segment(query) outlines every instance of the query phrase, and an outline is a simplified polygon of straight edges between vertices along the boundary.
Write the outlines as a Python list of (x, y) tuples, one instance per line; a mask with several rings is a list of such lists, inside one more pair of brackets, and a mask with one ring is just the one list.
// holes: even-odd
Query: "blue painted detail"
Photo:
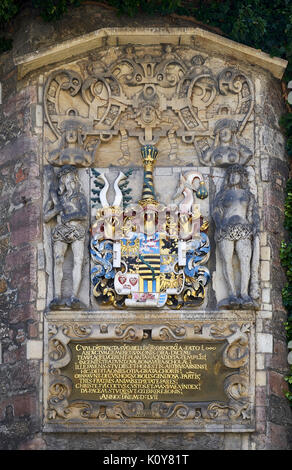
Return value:
[(92, 239), (90, 251), (93, 260), (96, 265), (92, 268), (91, 273), (91, 279), (94, 286), (101, 278), (112, 279), (115, 275), (115, 271), (112, 264), (113, 258), (113, 243), (107, 240), (100, 242), (99, 241)]
[(201, 262), (204, 262), (204, 258), (209, 254), (210, 248), (209, 241), (207, 235), (203, 233), (200, 234), (200, 239), (197, 243), (193, 244), (192, 249), (188, 250), (186, 254), (186, 265), (184, 269), (185, 274), (190, 277), (194, 277), (203, 276), (205, 279), (204, 286), (208, 283), (210, 279), (210, 275), (209, 271), (206, 267), (201, 265)]

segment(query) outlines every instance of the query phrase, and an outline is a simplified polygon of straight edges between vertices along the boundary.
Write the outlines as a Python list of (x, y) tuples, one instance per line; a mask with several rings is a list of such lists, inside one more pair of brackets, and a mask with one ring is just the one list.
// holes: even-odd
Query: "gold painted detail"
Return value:
[(59, 321), (49, 324), (48, 343), (49, 348), (48, 365), (49, 386), (46, 390), (46, 424), (55, 426), (73, 423), (82, 427), (93, 425), (105, 429), (110, 423), (136, 425), (142, 420), (151, 426), (162, 420), (171, 425), (190, 426), (189, 430), (200, 430), (206, 424), (236, 425), (236, 429), (253, 427), (253, 413), (249, 390), (251, 385), (250, 346), (254, 339), (254, 325), (245, 321), (222, 320), (216, 321), (167, 322), (163, 324), (148, 324), (144, 326), (133, 323), (102, 323)]

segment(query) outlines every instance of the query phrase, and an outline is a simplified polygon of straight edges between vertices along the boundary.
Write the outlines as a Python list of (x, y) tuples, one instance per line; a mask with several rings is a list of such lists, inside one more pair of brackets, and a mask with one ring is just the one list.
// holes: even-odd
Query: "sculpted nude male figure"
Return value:
[[(81, 302), (78, 298), (78, 294), (81, 282), (84, 253), (85, 228), (81, 222), (86, 219), (88, 210), (85, 196), (81, 190), (76, 168), (69, 165), (64, 165), (58, 173), (58, 186), (50, 189), (50, 196), (45, 206), (44, 213), (45, 222), (49, 222), (51, 219), (56, 218), (57, 223), (52, 231), (54, 267), (54, 298), (50, 304), (50, 308), (59, 308), (65, 305), (71, 308), (79, 308), (83, 306)], [(64, 259), (69, 245), (71, 245), (74, 261), (72, 275), (72, 293), (69, 299), (62, 299), (62, 289), (63, 269)]]

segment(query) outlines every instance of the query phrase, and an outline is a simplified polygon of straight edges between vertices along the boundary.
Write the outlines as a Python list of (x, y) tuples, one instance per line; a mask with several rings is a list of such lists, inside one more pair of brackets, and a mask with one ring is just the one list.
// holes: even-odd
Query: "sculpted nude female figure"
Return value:
[[(247, 183), (247, 171), (240, 165), (233, 165), (227, 169), (224, 181), (220, 190), (215, 197), (212, 210), (212, 216), (214, 220), (216, 229), (215, 238), (222, 262), (223, 272), (224, 277), (229, 294), (228, 298), (222, 300), (218, 305), (219, 308), (240, 308), (247, 309), (256, 307), (254, 301), (259, 297), (258, 286), (259, 244), (258, 232), (259, 218), (255, 198), (248, 188)], [(233, 258), (234, 252), (237, 256), (239, 261), (240, 277), (240, 290), (237, 294), (235, 284), (235, 274), (233, 264)]]
[(218, 121), (217, 122), (214, 128), (214, 137), (215, 137), (213, 145), (202, 154), (201, 159), (201, 163), (205, 165), (219, 166), (223, 167), (235, 164), (239, 164), (243, 165), (247, 163), (252, 156), (251, 150), (240, 142), (237, 135), (238, 123), (234, 120), (225, 118)]

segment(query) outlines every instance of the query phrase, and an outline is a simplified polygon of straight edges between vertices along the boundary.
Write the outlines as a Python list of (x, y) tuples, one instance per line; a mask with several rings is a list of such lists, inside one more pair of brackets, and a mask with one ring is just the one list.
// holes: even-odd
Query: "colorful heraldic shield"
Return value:
[[(110, 206), (103, 192), (108, 183), (105, 175), (94, 174), (102, 180), (104, 185), (100, 185), (99, 201), (103, 207), (97, 210), (96, 221), (92, 226), (91, 255), (94, 265), (91, 272), (94, 296), (103, 303), (111, 304), (118, 308), (125, 307), (147, 307), (160, 308), (166, 305), (173, 308), (200, 306), (205, 299), (205, 287), (210, 279), (209, 270), (203, 265), (208, 261), (210, 248), (207, 234), (208, 222), (201, 217), (197, 205), (193, 203), (195, 188), (187, 184), (186, 191), (182, 191), (184, 198), (174, 213), (156, 200), (153, 181), (153, 168), (158, 149), (150, 145), (144, 145), (141, 150), (144, 168), (144, 181), (141, 199), (133, 211), (123, 211), (121, 205)], [(183, 181), (200, 178), (198, 198), (207, 197), (208, 194), (201, 175), (195, 171), (189, 173)], [(115, 183), (116, 194), (115, 201), (122, 201), (122, 192), (119, 186)], [(123, 179), (119, 174), (119, 182)], [(117, 196), (121, 191), (121, 198)]]
[(115, 289), (118, 294), (129, 296), (125, 301), (125, 306), (148, 306), (161, 307), (165, 305), (168, 295), (178, 295), (182, 290), (184, 282), (184, 276), (183, 269), (176, 273), (174, 268), (178, 263), (178, 243), (177, 239), (171, 239), (169, 243), (165, 235), (156, 231), (151, 237), (143, 233), (135, 234), (132, 239), (121, 239), (121, 262), (126, 268), (125, 272), (119, 271), (115, 274), (114, 283)]

